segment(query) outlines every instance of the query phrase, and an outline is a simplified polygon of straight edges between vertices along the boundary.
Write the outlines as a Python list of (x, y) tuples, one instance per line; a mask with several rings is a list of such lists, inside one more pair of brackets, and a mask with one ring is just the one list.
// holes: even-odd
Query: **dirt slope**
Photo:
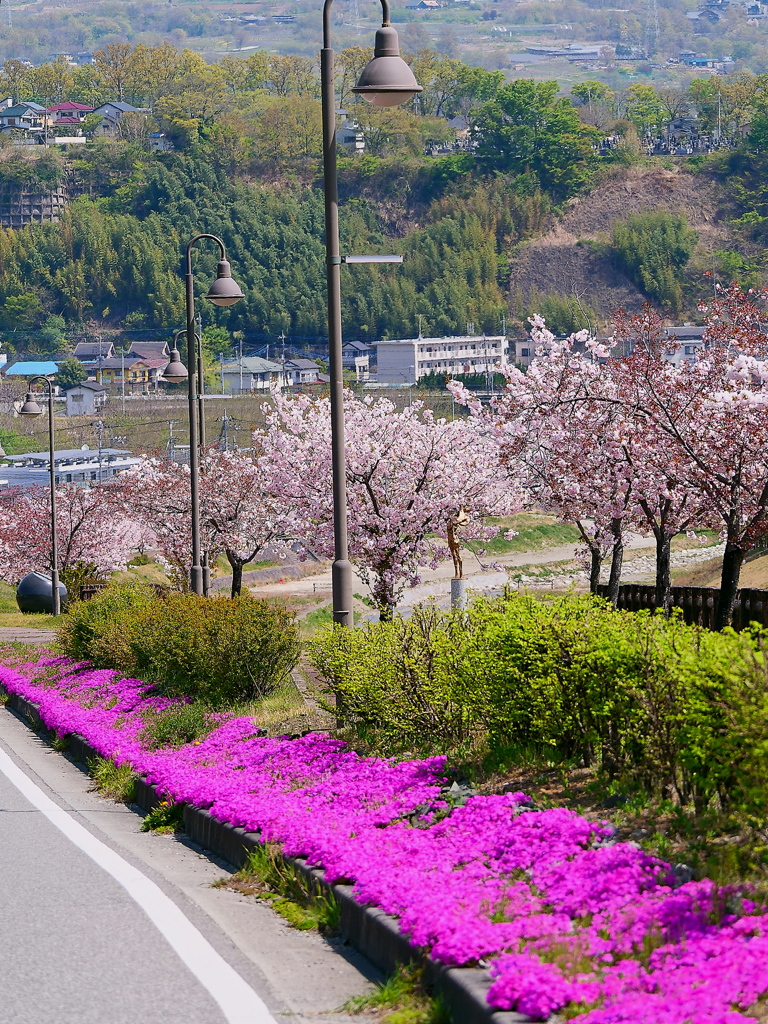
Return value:
[(609, 242), (613, 223), (635, 213), (661, 209), (683, 214), (699, 234), (698, 250), (691, 263), (708, 266), (707, 254), (728, 245), (729, 232), (726, 221), (727, 198), (721, 185), (701, 176), (656, 167), (627, 169), (599, 185), (589, 194), (571, 201), (563, 215), (554, 222), (546, 233), (527, 244), (511, 263), (510, 297), (514, 307), (521, 298), (526, 302), (531, 292), (577, 295), (601, 314), (606, 315), (619, 306), (634, 311), (643, 303), (643, 294), (613, 264), (611, 258), (593, 250), (586, 242)]

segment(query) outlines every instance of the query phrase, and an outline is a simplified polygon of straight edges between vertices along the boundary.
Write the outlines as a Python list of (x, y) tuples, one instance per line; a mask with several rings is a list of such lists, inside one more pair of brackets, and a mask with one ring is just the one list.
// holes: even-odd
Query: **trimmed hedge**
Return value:
[(293, 615), (284, 609), (251, 596), (203, 598), (188, 594), (172, 594), (160, 599), (149, 586), (135, 583), (109, 586), (92, 600), (75, 605), (57, 633), (61, 652), (80, 661), (86, 659), (103, 668), (109, 668), (153, 682), (166, 696), (185, 697), (213, 709), (268, 696), (279, 685), (297, 662), (300, 652), (299, 633)]

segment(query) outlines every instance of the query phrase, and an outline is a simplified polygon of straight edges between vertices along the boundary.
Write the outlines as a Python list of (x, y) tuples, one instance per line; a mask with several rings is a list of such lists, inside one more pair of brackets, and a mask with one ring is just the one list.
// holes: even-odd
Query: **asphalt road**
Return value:
[(211, 888), (211, 882), (227, 872), (181, 840), (139, 833), (139, 816), (88, 791), (89, 782), (76, 767), (43, 743), (7, 710), (0, 709), (0, 1024), (277, 1024), (289, 1020), (296, 1024), (339, 1024), (350, 1019), (337, 1008), (349, 997), (372, 989), (365, 962), (327, 944), (318, 936), (292, 931), (264, 904), (230, 891)]

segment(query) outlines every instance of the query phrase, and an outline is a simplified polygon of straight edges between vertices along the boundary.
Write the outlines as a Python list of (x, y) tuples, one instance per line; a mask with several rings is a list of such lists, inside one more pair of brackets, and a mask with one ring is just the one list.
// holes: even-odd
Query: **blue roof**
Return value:
[(8, 368), (5, 372), (6, 375), (32, 376), (37, 375), (49, 376), (58, 373), (58, 367), (56, 363), (52, 361), (18, 361)]

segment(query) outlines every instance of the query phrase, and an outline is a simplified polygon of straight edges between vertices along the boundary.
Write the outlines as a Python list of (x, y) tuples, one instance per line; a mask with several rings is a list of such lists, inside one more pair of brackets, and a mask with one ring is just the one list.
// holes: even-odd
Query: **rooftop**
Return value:
[[(114, 460), (126, 456), (130, 457), (132, 453), (128, 450), (107, 448), (97, 449), (91, 449), (87, 447), (67, 450), (58, 450), (54, 452), (54, 463), (78, 463), (82, 462)], [(38, 464), (49, 465), (49, 453), (45, 451), (12, 456), (10, 455), (4, 457), (3, 461), (19, 466), (31, 464)]]
[(225, 363), (223, 367), (224, 371), (231, 373), (240, 371), (241, 365), (244, 372), (251, 373), (282, 372), (282, 364), (256, 356), (250, 356), (234, 362)]
[(14, 375), (31, 377), (36, 375), (49, 376), (56, 374), (58, 371), (58, 365), (52, 361), (17, 361), (2, 371), (7, 375)]

